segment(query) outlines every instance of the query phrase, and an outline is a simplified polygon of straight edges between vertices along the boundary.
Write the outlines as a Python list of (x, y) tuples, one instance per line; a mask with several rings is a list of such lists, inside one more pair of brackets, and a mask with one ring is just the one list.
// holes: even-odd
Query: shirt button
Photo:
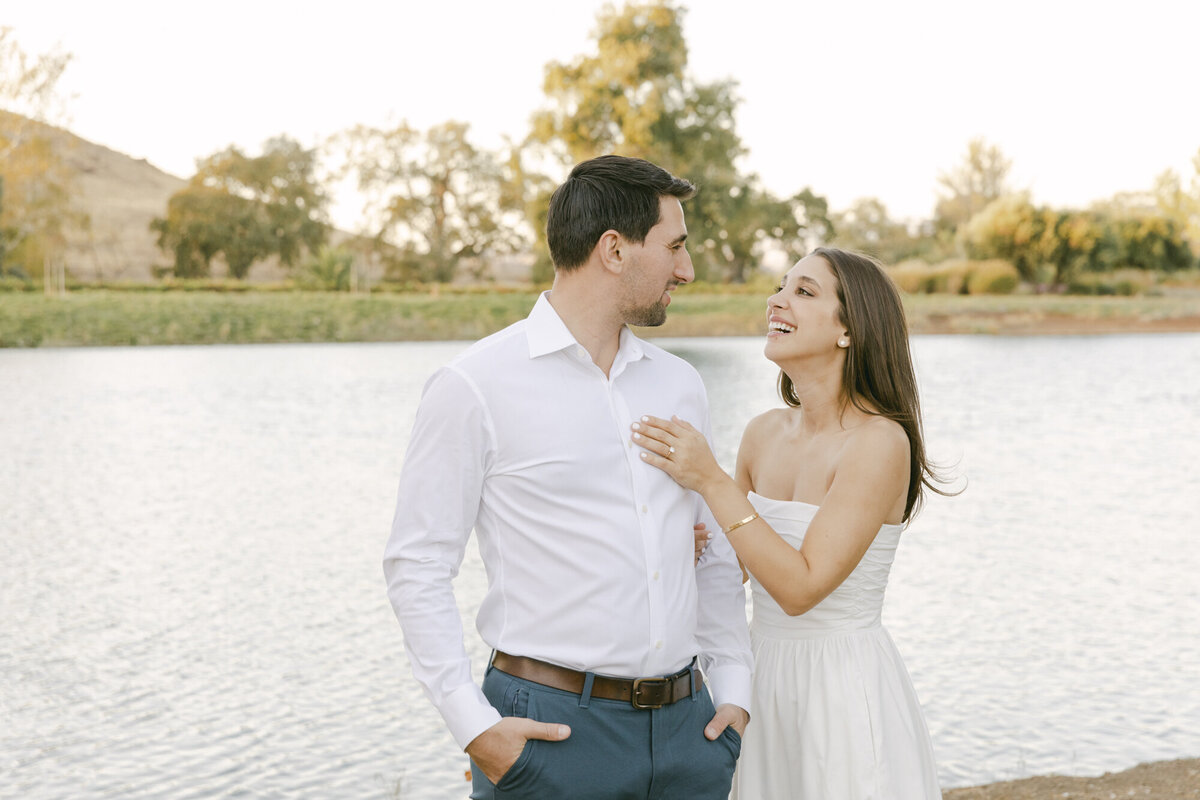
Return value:
[(660, 577), (660, 573), (659, 571), (655, 571), (652, 576), (654, 580), (658, 581)]
[(640, 509), (643, 514), (647, 513), (648, 511), (648, 506), (644, 504), (643, 504)]
[(661, 649), (664, 643), (660, 640), (656, 642), (655, 647), (657, 649)]

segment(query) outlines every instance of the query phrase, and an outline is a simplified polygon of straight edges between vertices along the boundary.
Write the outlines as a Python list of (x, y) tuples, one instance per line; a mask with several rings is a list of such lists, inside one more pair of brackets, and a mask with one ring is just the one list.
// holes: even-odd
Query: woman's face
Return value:
[(777, 363), (820, 356), (834, 357), (839, 349), (838, 340), (848, 338), (846, 328), (840, 321), (840, 303), (837, 296), (837, 279), (825, 259), (817, 255), (809, 255), (792, 267), (785, 275), (778, 290), (767, 300), (768, 334), (764, 352), (767, 358)]

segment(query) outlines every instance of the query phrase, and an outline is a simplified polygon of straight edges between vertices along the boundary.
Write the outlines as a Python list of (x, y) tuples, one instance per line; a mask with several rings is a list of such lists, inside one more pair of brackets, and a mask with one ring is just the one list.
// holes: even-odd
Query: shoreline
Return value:
[[(224, 292), (94, 290), (53, 297), (29, 293), (0, 293), (0, 348), (99, 346), (440, 341), (474, 341), (527, 316), (539, 293), (527, 290), (388, 294), (321, 293), (285, 290)], [(1200, 332), (1200, 293), (1177, 294), (1126, 298), (1043, 295), (970, 296), (952, 295), (906, 295), (903, 300), (911, 335), (983, 335), (1028, 336)], [(636, 329), (642, 337), (765, 336), (765, 302), (760, 293), (694, 293), (676, 296), (663, 327)]]
[[(910, 311), (908, 320), (909, 336), (944, 335), (1016, 336), (1081, 336), (1129, 334), (1200, 333), (1200, 314), (1163, 318), (1123, 317), (1087, 317), (1053, 313), (1033, 314), (1026, 312), (964, 312), (952, 314), (914, 314)], [(638, 328), (636, 333), (643, 338), (670, 337), (741, 336), (765, 335), (756, 325), (724, 324), (701, 318), (672, 321), (669, 317), (667, 323), (656, 329)]]
[(1155, 800), (1197, 800), (1200, 796), (1200, 757), (1144, 763), (1120, 772), (1110, 772), (1096, 777), (1079, 777), (1055, 775), (1038, 776), (977, 786), (942, 790), (943, 800), (1060, 800), (1065, 797), (1074, 800), (1108, 800), (1128, 797), (1151, 798)]
[(949, 318), (935, 314), (915, 320), (910, 316), (910, 335), (925, 335), (970, 334), (1018, 336), (1063, 335), (1096, 335), (1138, 333), (1187, 333), (1200, 332), (1200, 315), (1154, 318), (1128, 317), (1110, 317), (1090, 318), (1060, 314), (1031, 315), (1026, 313), (981, 312), (969, 316), (961, 315)]

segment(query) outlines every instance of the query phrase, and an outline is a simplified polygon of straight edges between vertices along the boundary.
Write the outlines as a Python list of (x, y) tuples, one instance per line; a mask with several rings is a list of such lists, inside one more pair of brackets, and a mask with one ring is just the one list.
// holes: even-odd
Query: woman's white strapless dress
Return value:
[[(751, 632), (755, 662), (751, 715), (733, 785), (732, 800), (941, 800), (930, 737), (909, 675), (889, 634), (881, 625), (881, 607), (902, 526), (884, 524), (858, 566), (838, 588), (806, 614), (790, 618), (752, 577), (753, 609)], [(748, 496), (758, 513), (789, 543), (798, 549), (818, 506), (796, 501), (780, 501), (752, 493)]]

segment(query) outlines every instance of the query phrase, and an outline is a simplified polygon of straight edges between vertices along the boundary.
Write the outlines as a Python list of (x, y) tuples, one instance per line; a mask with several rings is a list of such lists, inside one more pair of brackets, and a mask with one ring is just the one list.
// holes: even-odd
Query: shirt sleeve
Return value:
[[(752, 657), (746, 614), (746, 598), (741, 569), (731, 545), (725, 536), (716, 535), (696, 567), (698, 599), (697, 622), (697, 638), (701, 648), (700, 663), (709, 682), (715, 706), (730, 703), (750, 712)], [(711, 532), (718, 534), (721, 528), (700, 495), (696, 494), (696, 521), (705, 523)], [(712, 444), (711, 429), (706, 410), (703, 429), (706, 439)]]
[(486, 407), (472, 381), (452, 367), (444, 367), (428, 380), (421, 399), (401, 473), (394, 519), (382, 562), (389, 599), (403, 632), (404, 642), (414, 676), (445, 721), (456, 742), (463, 747), (501, 718), (474, 682), (463, 640), (463, 625), (452, 590), (478, 510), (484, 476), (493, 451), (494, 440)]

